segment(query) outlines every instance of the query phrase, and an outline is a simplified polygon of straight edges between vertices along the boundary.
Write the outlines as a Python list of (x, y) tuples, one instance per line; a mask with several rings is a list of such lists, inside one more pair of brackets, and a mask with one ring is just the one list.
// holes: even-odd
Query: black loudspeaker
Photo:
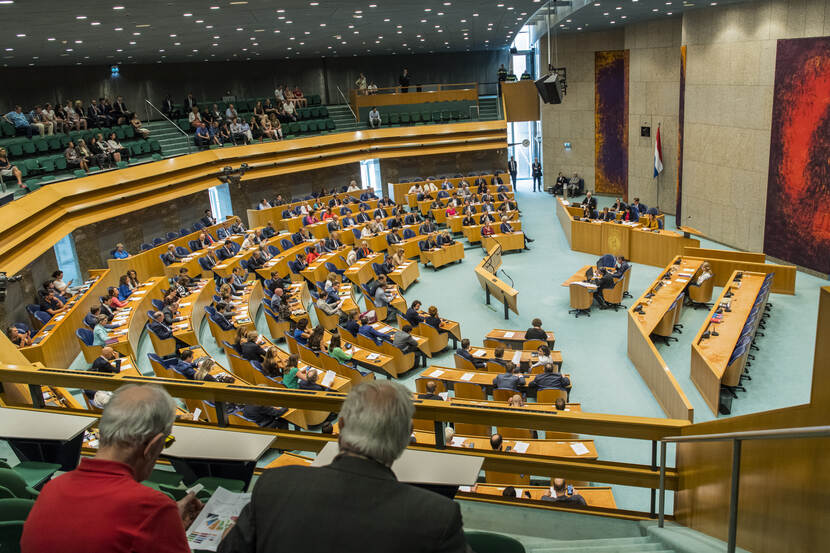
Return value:
[(564, 95), (562, 80), (557, 73), (551, 73), (534, 82), (541, 99), (544, 103), (553, 104), (560, 104)]

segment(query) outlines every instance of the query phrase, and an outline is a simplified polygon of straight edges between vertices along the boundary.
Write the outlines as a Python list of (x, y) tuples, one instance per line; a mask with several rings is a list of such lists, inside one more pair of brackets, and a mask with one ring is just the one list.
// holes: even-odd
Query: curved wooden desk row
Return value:
[[(206, 252), (202, 250), (198, 250), (181, 262), (165, 266), (160, 256), (165, 253), (171, 244), (177, 247), (183, 247), (190, 251), (189, 242), (196, 240), (202, 232), (207, 232), (215, 242), (212, 251), (222, 246), (224, 240), (217, 238), (217, 230), (241, 220), (237, 216), (233, 216), (214, 225), (177, 238), (146, 250), (131, 253), (129, 257), (123, 259), (111, 258), (107, 260), (108, 267), (113, 271), (116, 284), (119, 277), (131, 269), (136, 271), (139, 280), (154, 276), (166, 275), (170, 277), (178, 275), (179, 268), (184, 267), (188, 268), (190, 276), (202, 272), (196, 258), (203, 256)], [(244, 236), (240, 234), (233, 234), (229, 239), (237, 244), (241, 244)], [(179, 229), (169, 229), (174, 232)]]
[[(749, 348), (747, 347), (744, 355), (733, 363), (732, 356), (763, 285), (766, 274), (743, 272), (739, 281), (734, 280), (739, 272), (734, 272), (726, 283), (721, 294), (714, 303), (703, 324), (692, 342), (690, 377), (715, 416), (718, 415), (721, 383), (734, 387), (740, 383), (740, 377)], [(721, 310), (722, 322), (716, 323), (711, 320), (724, 303), (729, 305), (730, 311)], [(759, 307), (761, 315), (764, 311), (763, 302)]]
[[(357, 191), (330, 194), (316, 198), (288, 201), (284, 204), (262, 209), (254, 208), (246, 210), (249, 226), (263, 226), (270, 221), (277, 227), (279, 221), (286, 221), (290, 219), (298, 219), (302, 218), (293, 214), (293, 210), (298, 207), (306, 205), (311, 205), (318, 201), (324, 205), (323, 212), (327, 208), (330, 200), (338, 198), (341, 202), (350, 197), (349, 205), (336, 206), (331, 209), (340, 216), (340, 207), (347, 207), (354, 213), (358, 212), (361, 203), (365, 203), (373, 210), (377, 207), (378, 199), (359, 201), (361, 194), (375, 191), (367, 189), (362, 189)], [(292, 212), (292, 218), (282, 218), (285, 210)], [(351, 201), (351, 199), (358, 200), (357, 203)], [(292, 233), (297, 230), (288, 230)]]
[(684, 247), (699, 247), (700, 243), (697, 239), (684, 238), (682, 234), (668, 230), (652, 231), (641, 229), (634, 225), (605, 222), (578, 221), (570, 211), (576, 209), (566, 205), (560, 197), (555, 199), (557, 216), (572, 250), (593, 254), (599, 256), (606, 254), (621, 255), (633, 262), (656, 266), (664, 266), (683, 251)]
[[(703, 261), (678, 257), (679, 264), (671, 262), (662, 273), (631, 306), (628, 311), (628, 356), (668, 417), (693, 421), (694, 409), (651, 339), (651, 335), (665, 317), (673, 317), (678, 304), (682, 305), (682, 295), (688, 285), (693, 274), (699, 269)], [(634, 310), (642, 306), (642, 314)], [(671, 279), (662, 279), (667, 275), (671, 275)]]
[(99, 304), (101, 296), (106, 296), (108, 287), (118, 285), (118, 274), (108, 269), (90, 271), (90, 280), (94, 279), (89, 288), (74, 300), (74, 304), (67, 312), (54, 317), (33, 336), (33, 345), (19, 349), (30, 362), (39, 362), (46, 366), (61, 367), (68, 367), (79, 353), (80, 349), (75, 333), (77, 329), (84, 328), (83, 319), (89, 312), (91, 306)]
[(111, 218), (113, 213), (135, 211), (213, 187), (223, 167), (247, 163), (250, 167), (243, 179), (254, 179), (339, 165), (369, 158), (391, 158), (506, 148), (506, 124), (502, 121), (492, 121), (361, 131), (205, 151), (69, 181), (58, 186), (44, 187), (0, 209), (0, 267), (11, 274), (19, 271), (66, 235), (81, 226)]
[[(221, 401), (239, 404), (274, 405), (294, 408), (338, 412), (346, 395), (338, 392), (316, 392), (205, 382), (199, 382), (151, 377), (133, 377), (115, 378), (111, 375), (79, 371), (51, 369), (26, 365), (0, 364), (0, 382), (42, 386), (56, 386), (82, 389), (115, 390), (125, 382), (144, 383), (157, 383), (165, 388), (173, 397), (198, 399), (212, 402)], [(658, 440), (664, 436), (674, 435), (690, 423), (680, 420), (573, 412), (534, 411), (529, 409), (492, 409), (476, 405), (457, 405), (439, 401), (415, 400), (415, 417), (420, 419), (534, 429), (649, 440)]]
[(786, 265), (767, 263), (765, 253), (741, 252), (685, 247), (683, 251), (684, 258), (694, 258), (707, 261), (710, 265), (714, 274), (714, 285), (723, 287), (729, 280), (734, 271), (743, 271), (774, 275), (770, 291), (776, 293), (795, 295), (795, 289), (797, 268), (793, 265)]

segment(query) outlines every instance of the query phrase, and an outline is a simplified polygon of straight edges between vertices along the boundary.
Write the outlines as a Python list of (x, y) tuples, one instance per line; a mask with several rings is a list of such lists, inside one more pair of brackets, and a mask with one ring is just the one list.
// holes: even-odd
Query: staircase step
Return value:
[(636, 553), (640, 552), (659, 553), (670, 553), (674, 550), (669, 549), (663, 544), (647, 538), (630, 538), (583, 540), (574, 540), (568, 543), (546, 544), (540, 544), (529, 550), (535, 553)]

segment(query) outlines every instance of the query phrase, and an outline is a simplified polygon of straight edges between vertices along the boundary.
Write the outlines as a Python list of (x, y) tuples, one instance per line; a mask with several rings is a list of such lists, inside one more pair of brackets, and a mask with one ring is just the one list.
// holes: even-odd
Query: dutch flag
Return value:
[(660, 129), (659, 125), (657, 130), (656, 135), (654, 151), (654, 172), (653, 177), (655, 178), (663, 171), (662, 152), (661, 142), (660, 135)]

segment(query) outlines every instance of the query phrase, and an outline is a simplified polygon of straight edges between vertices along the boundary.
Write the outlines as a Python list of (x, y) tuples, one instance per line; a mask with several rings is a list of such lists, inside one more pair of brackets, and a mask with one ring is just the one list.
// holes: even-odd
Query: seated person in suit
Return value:
[(440, 326), (445, 322), (439, 315), (437, 306), (430, 306), (427, 311), (427, 315), (424, 319), (424, 323), (431, 326), (440, 332), (445, 333), (449, 332)]
[(419, 242), (419, 248), (423, 251), (427, 251), (435, 249), (440, 248), (440, 245), (436, 241), (434, 233), (429, 233), (425, 239)]
[(443, 397), (436, 393), (437, 387), (437, 382), (430, 380), (425, 384), (426, 393), (420, 394), (418, 396), (419, 399), (426, 399), (431, 400), (444, 401)]
[(336, 300), (332, 302), (327, 301), (327, 295), (321, 295), (316, 301), (315, 304), (318, 309), (327, 315), (335, 315), (339, 316), (343, 314), (341, 308), (345, 300)]
[(360, 243), (360, 247), (357, 250), (356, 255), (357, 261), (368, 257), (374, 254), (373, 249), (369, 248), (368, 244), (365, 240)]
[[(464, 552), (466, 547), (458, 504), (435, 493), (399, 483), (389, 467), (403, 452), (410, 440), (413, 410), (410, 392), (395, 382), (369, 381), (352, 388), (339, 414), (339, 454), (331, 464), (322, 468), (283, 467), (266, 471), (255, 484), (252, 500), (218, 548), (219, 553), (286, 551), (361, 551), (367, 553), (386, 551), (406, 551), (412, 553), (445, 551)], [(361, 513), (360, 523), (340, 525), (337, 532), (312, 532), (281, 515), (273, 506), (276, 497), (291, 498), (292, 506), (298, 512), (307, 512), (312, 509), (326, 520), (338, 520), (349, 513)], [(407, 512), (407, 517), (398, 517), (393, 506), (398, 506)], [(267, 534), (254, 529), (268, 528)]]
[(495, 230), (492, 226), (489, 218), (483, 225), (481, 229), (481, 234), (483, 237), (487, 237), (495, 235)]
[(257, 249), (248, 260), (248, 271), (251, 273), (255, 273), (256, 270), (261, 268), (265, 265), (266, 261), (263, 257), (262, 253)]
[(598, 216), (598, 219), (602, 221), (607, 221), (612, 222), (616, 220), (615, 214), (610, 211), (608, 207), (604, 207)]
[(464, 216), (462, 220), (462, 226), (475, 226), (476, 224), (474, 216), (471, 214), (469, 214)]
[(336, 231), (331, 232), (330, 236), (325, 240), (324, 245), (326, 249), (330, 251), (335, 251), (345, 246), (340, 239), (340, 232)]
[(341, 223), (337, 214), (332, 214), (332, 216), (328, 222), (327, 227), (330, 232), (336, 231), (341, 229)]
[(229, 283), (233, 290), (237, 292), (243, 292), (246, 288), (246, 279), (241, 266), (239, 264), (233, 268)]
[(230, 230), (231, 230), (233, 234), (241, 234), (245, 232), (245, 228), (240, 219), (236, 218), (232, 224), (231, 225)]
[(568, 495), (568, 488), (563, 478), (553, 478), (553, 495), (549, 489), (543, 495), (541, 499), (558, 505), (571, 507), (576, 506), (586, 506), (586, 500), (579, 494), (574, 491), (571, 495)]
[(431, 220), (428, 220), (419, 226), (419, 233), (425, 235), (429, 235), (434, 232), (435, 232), (436, 228), (434, 224)]
[(399, 349), (405, 354), (413, 352), (417, 353), (419, 352), (417, 340), (411, 335), (412, 330), (412, 326), (408, 324), (404, 324), (400, 329), (396, 331), (393, 337), (392, 342), (395, 347)]
[(176, 251), (176, 246), (172, 244), (169, 244), (166, 253), (162, 255), (162, 259), (165, 265), (169, 265), (177, 262), (185, 256), (179, 255)]
[(268, 221), (266, 225), (262, 230), (263, 238), (268, 239), (272, 238), (278, 234), (277, 230), (275, 229), (272, 222)]
[(516, 367), (510, 360), (505, 363), (505, 372), (496, 376), (493, 381), (493, 387), (501, 389), (507, 389), (518, 390), (518, 386), (525, 386), (525, 380), (523, 376), (517, 374), (518, 371)]
[(480, 218), (479, 219), (479, 224), (493, 223), (495, 222), (494, 211), (484, 211)]
[(156, 311), (153, 315), (153, 320), (148, 324), (148, 328), (154, 332), (161, 339), (168, 339), (172, 338), (175, 340), (176, 348), (177, 349), (189, 347), (189, 345), (185, 343), (178, 338), (174, 337), (172, 328), (164, 323), (164, 314), (160, 311)]
[(299, 389), (313, 391), (325, 391), (328, 389), (323, 386), (317, 383), (319, 371), (317, 370), (308, 370), (306, 380), (299, 380)]
[(614, 212), (623, 212), (627, 210), (627, 204), (623, 201), (621, 197), (618, 197), (613, 205), (612, 204), (611, 211)]
[[(98, 324), (97, 320), (98, 316), (102, 314), (101, 307), (100, 305), (93, 305), (90, 307), (90, 311), (84, 318), (84, 324), (91, 328)], [(105, 324), (105, 327), (109, 329), (115, 328), (119, 325)], [(108, 324), (112, 319), (112, 315), (108, 315), (110, 316), (105, 316)]]
[(384, 341), (391, 342), (391, 339), (388, 335), (381, 333), (373, 328), (369, 323), (367, 318), (360, 316), (360, 327), (358, 333), (372, 340), (376, 345), (380, 345)]
[(223, 246), (216, 251), (216, 255), (219, 260), (223, 260), (231, 258), (236, 255), (236, 251), (234, 247), (234, 243), (230, 239), (226, 239)]
[(163, 306), (162, 313), (165, 324), (171, 325), (175, 322), (181, 321), (183, 318), (179, 316), (179, 300), (175, 300)]
[(204, 215), (199, 222), (205, 227), (209, 227), (216, 224), (216, 219), (212, 215), (211, 209), (207, 209), (204, 211)]
[(342, 323), (343, 328), (345, 328), (351, 335), (356, 336), (360, 329), (360, 315), (359, 311), (355, 311), (350, 314), (348, 320)]
[[(499, 229), (501, 233), (508, 234), (514, 232), (513, 227), (509, 221), (507, 215), (502, 215), (501, 220), (500, 228)], [(521, 232), (526, 242), (524, 246), (525, 251), (530, 249), (526, 243), (533, 242), (535, 241), (530, 238), (522, 231), (514, 231), (517, 232)]]
[[(268, 428), (289, 429), (289, 423), (281, 417), (288, 412), (288, 408), (280, 407), (253, 405), (245, 405), (242, 409), (241, 413), (244, 418), (249, 419), (256, 423), (260, 428)], [(267, 387), (266, 383), (259, 386)]]
[(486, 362), (483, 360), (475, 357), (469, 352), (470, 344), (469, 339), (465, 338), (461, 340), (460, 348), (456, 350), (456, 354), (472, 363), (475, 368), (481, 369), (486, 367)]
[(101, 350), (100, 354), (93, 362), (90, 370), (94, 372), (117, 374), (120, 372), (121, 361), (114, 350), (108, 346), (104, 346)]
[(413, 300), (410, 305), (405, 314), (404, 317), (413, 327), (417, 327), (424, 319), (419, 313), (422, 303), (418, 300)]
[(490, 441), (491, 449), (494, 451), (502, 451), (503, 438), (500, 433), (496, 433), (491, 435)]
[[(194, 380), (195, 378), (197, 368), (197, 364), (194, 359), (194, 351), (188, 348), (181, 351), (180, 355), (173, 369), (189, 379)], [(200, 362), (205, 359), (210, 359), (208, 358), (201, 358)], [(215, 380), (208, 374), (211, 378), (211, 380)], [(207, 380), (207, 378), (203, 378), (203, 380)]]
[(611, 276), (616, 279), (622, 278), (627, 270), (630, 268), (630, 265), (624, 256), (616, 256), (616, 262), (615, 266), (610, 272)]
[(601, 308), (605, 309), (608, 305), (604, 297), (604, 290), (607, 289), (613, 288), (615, 284), (614, 278), (608, 268), (600, 268), (595, 270), (593, 276), (589, 282), (597, 286), (597, 290), (594, 294), (594, 298)]
[(507, 362), (504, 358), (504, 347), (496, 347), (494, 350), (494, 357), (488, 361), (499, 364), (506, 367)]
[(307, 345), (308, 339), (311, 335), (311, 333), (308, 329), (309, 321), (306, 317), (297, 322), (297, 326), (293, 332), (293, 336), (298, 343), (302, 345)]
[(594, 208), (588, 205), (583, 205), (582, 208), (583, 211), (581, 219), (584, 220), (591, 220), (598, 219), (599, 215)]
[(451, 245), (455, 243), (455, 241), (449, 233), (449, 231), (445, 229), (438, 237), (437, 242), (442, 246), (447, 245)]
[(571, 382), (567, 377), (556, 371), (554, 364), (549, 363), (544, 366), (542, 373), (537, 375), (532, 382), (530, 382), (529, 386), (538, 390), (557, 389), (570, 392), (571, 386)]
[(388, 244), (393, 245), (401, 243), (403, 240), (400, 234), (397, 229), (393, 229), (387, 234), (386, 239)]
[(583, 207), (587, 206), (592, 210), (596, 210), (597, 206), (597, 201), (592, 195), (592, 191), (587, 191), (585, 197), (581, 203)]
[(246, 341), (242, 343), (240, 348), (242, 356), (245, 360), (263, 362), (266, 353), (262, 345), (266, 341), (254, 330), (250, 330), (246, 335)]

